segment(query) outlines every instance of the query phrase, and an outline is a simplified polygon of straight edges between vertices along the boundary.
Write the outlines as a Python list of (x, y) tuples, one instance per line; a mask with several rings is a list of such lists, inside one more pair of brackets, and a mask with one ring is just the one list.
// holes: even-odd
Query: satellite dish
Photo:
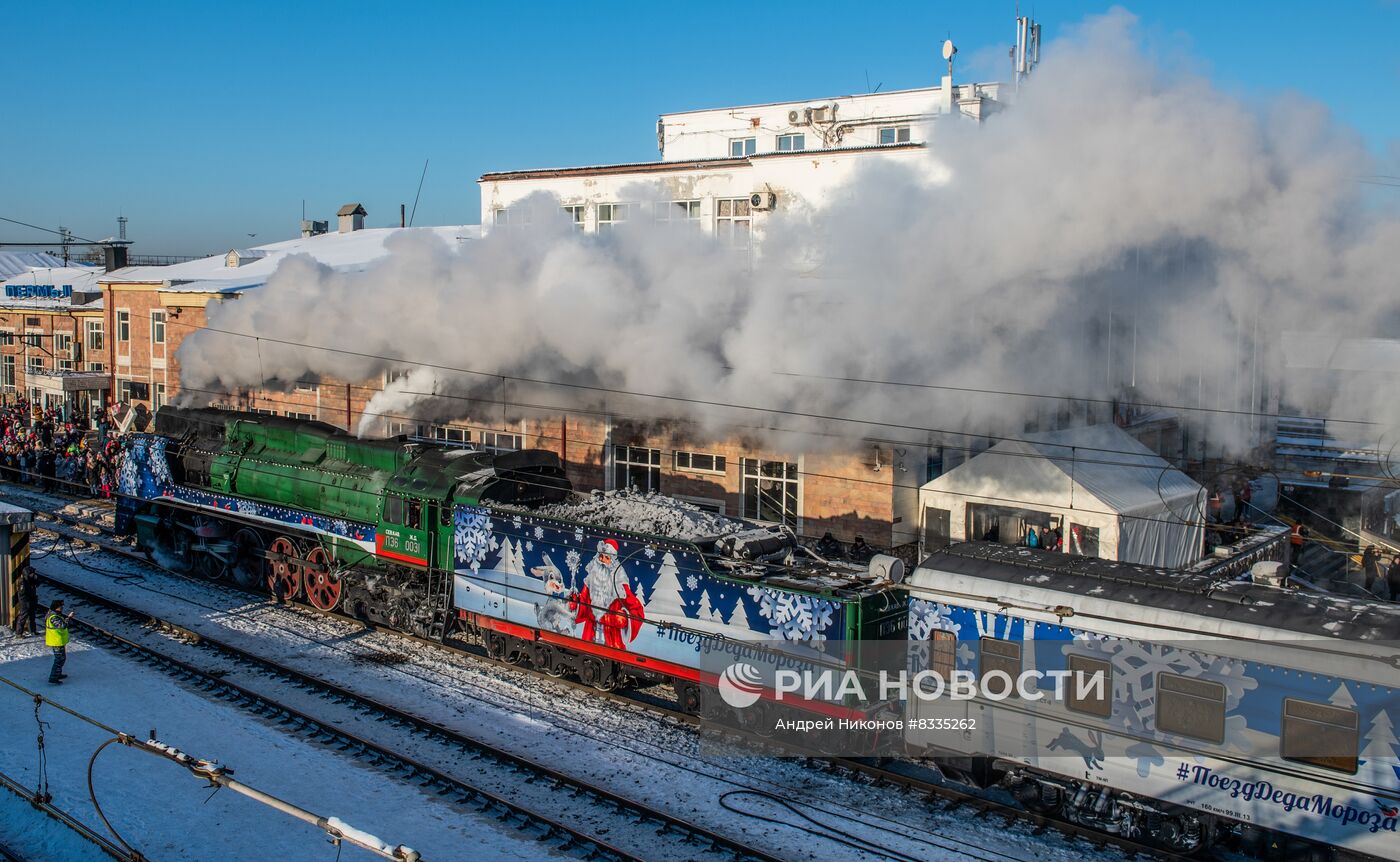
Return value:
[(951, 60), (957, 52), (957, 49), (951, 39), (947, 39), (943, 44), (942, 51), (942, 55), (945, 60)]

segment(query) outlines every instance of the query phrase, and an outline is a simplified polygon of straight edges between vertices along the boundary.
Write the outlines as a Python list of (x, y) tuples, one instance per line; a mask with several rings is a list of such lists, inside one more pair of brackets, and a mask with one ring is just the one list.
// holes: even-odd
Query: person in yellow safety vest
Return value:
[(49, 678), (49, 684), (60, 684), (67, 675), (62, 670), (66, 661), (66, 646), (69, 641), (68, 621), (72, 616), (72, 611), (64, 616), (63, 611), (64, 601), (56, 598), (50, 605), (50, 610), (45, 620), (45, 644), (52, 649), (53, 663)]

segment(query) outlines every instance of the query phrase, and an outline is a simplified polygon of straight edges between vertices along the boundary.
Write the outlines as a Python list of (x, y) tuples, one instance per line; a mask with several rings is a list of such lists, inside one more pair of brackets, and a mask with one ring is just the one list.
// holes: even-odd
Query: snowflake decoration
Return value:
[(693, 591), (697, 589), (699, 584), (699, 579), (694, 573), (687, 575), (686, 582), (687, 588)]
[(517, 515), (512, 518), (512, 525), (514, 529), (518, 531), (523, 529), (523, 521), (522, 517)]
[(911, 598), (909, 602), (909, 617), (908, 639), (915, 641), (926, 641), (933, 631), (950, 631), (957, 635), (961, 629), (961, 625), (952, 619), (952, 609), (946, 604)]
[(656, 555), (656, 549), (649, 546), (644, 549), (644, 555), (649, 559), (653, 559)]
[(577, 550), (570, 548), (565, 555), (565, 562), (570, 574), (570, 584), (578, 583), (578, 573), (581, 566), (581, 556)]
[(543, 540), (544, 536), (544, 531), (542, 527), (536, 526), (533, 531), (534, 539), (537, 540)]
[(148, 452), (148, 462), (152, 476), (158, 488), (168, 487), (174, 484), (169, 465), (166, 449), (168, 442), (165, 438), (157, 438), (151, 442)]
[(791, 641), (817, 642), (826, 640), (825, 631), (831, 625), (837, 605), (834, 601), (786, 592), (781, 592), (756, 585), (748, 588), (748, 592), (758, 603), (760, 615), (771, 623), (771, 632)]
[(527, 540), (524, 545), (526, 551), (534, 551), (534, 542)]
[(260, 514), (258, 505), (254, 502), (246, 500), (239, 500), (235, 503), (237, 512), (246, 515), (258, 515)]
[(346, 536), (350, 535), (350, 525), (345, 519), (332, 519), (329, 524), (329, 528), (331, 532), (337, 535)]
[(459, 509), (456, 514), (454, 533), (454, 549), (456, 561), (460, 564), (468, 565), (474, 573), (479, 571), (481, 564), (495, 544), (490, 532), (492, 524), (485, 514), (472, 512), (466, 509)]

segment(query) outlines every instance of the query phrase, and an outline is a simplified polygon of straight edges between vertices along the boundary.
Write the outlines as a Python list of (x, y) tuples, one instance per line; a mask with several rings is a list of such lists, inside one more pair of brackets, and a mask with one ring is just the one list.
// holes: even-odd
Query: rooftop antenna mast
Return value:
[(124, 241), (127, 239), (127, 225), (128, 219), (123, 215), (119, 215), (118, 222), (118, 239)]
[(1039, 62), (1039, 56), (1041, 36), (1041, 25), (1027, 16), (1016, 17), (1016, 42), (1013, 52), (1013, 67), (1015, 84), (1018, 91), (1021, 83)]

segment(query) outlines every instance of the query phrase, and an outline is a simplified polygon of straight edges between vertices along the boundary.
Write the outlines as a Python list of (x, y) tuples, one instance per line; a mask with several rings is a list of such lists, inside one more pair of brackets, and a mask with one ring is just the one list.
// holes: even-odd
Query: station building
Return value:
[(43, 253), (4, 253), (0, 266), (4, 279), (0, 284), (0, 394), (9, 401), (22, 401), (42, 407), (92, 414), (105, 403), (110, 388), (105, 361), (105, 334), (101, 296), (96, 283), (103, 271), (97, 267), (66, 265), (62, 259)]

